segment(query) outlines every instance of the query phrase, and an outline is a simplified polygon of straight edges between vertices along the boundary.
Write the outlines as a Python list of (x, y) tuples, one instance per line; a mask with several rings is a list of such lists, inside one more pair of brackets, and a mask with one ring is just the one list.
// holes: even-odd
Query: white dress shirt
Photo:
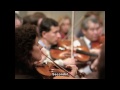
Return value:
[[(90, 49), (91, 47), (91, 42), (88, 38), (84, 36), (84, 37), (79, 38), (81, 39), (82, 38), (85, 42), (88, 48)], [(79, 40), (75, 40), (73, 43), (73, 45), (74, 47), (81, 46), (81, 44)]]
[[(51, 59), (51, 57), (50, 53), (49, 48), (47, 48), (45, 44), (40, 40), (37, 42), (43, 47), (46, 49), (46, 53), (47, 55), (49, 58), (46, 58), (43, 62), (44, 63), (48, 64), (46, 63), (48, 62), (53, 62), (49, 59), (50, 57)], [(56, 63), (61, 66), (64, 66), (63, 60), (61, 59), (57, 59), (59, 60), (55, 60), (55, 64)]]
[(83, 38), (88, 48), (91, 49), (91, 44), (90, 46), (91, 42), (88, 38), (84, 36)]
[[(89, 65), (84, 68), (78, 70), (79, 72), (83, 72), (87, 74), (92, 73), (91, 68), (90, 70), (90, 65)], [(91, 49), (91, 42), (88, 38), (84, 36), (85, 37), (82, 37), (86, 44), (89, 49)], [(87, 62), (90, 63), (92, 62)]]

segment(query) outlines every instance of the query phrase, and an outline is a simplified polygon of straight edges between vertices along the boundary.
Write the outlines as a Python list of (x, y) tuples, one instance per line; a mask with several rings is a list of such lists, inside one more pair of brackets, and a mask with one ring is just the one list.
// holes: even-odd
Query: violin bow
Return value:
[[(72, 20), (71, 33), (71, 58), (74, 58), (73, 48), (74, 48), (73, 44), (74, 38), (73, 29), (74, 31), (74, 21), (75, 15), (75, 11), (72, 11)], [(85, 75), (83, 74), (85, 73), (80, 73), (77, 69), (77, 74), (80, 78)]]
[(72, 20), (71, 33), (71, 58), (74, 58), (73, 49), (73, 36), (74, 38), (73, 34), (74, 24), (74, 13), (76, 12), (72, 11)]

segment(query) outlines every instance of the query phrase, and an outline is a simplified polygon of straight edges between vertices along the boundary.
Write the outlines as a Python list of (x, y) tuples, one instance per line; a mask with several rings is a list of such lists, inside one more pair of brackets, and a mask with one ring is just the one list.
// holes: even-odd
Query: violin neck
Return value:
[(78, 50), (77, 48), (76, 53), (78, 53), (90, 56), (97, 57), (99, 56), (97, 54), (93, 54), (88, 52), (82, 51), (84, 50)]

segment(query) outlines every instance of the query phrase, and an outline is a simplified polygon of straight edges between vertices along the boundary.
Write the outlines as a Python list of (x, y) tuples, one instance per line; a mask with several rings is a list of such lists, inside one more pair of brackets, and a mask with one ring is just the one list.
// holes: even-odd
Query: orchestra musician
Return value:
[[(41, 53), (45, 53), (44, 54), (46, 53), (42, 47), (38, 42), (39, 38), (38, 34), (36, 30), (36, 27), (32, 25), (24, 25), (20, 27), (15, 30), (15, 79), (43, 79), (45, 78), (42, 74), (37, 71), (36, 66), (36, 65), (40, 64), (39, 65), (43, 64), (43, 63), (46, 58), (46, 56)], [(70, 73), (74, 76), (76, 73), (77, 67), (74, 65), (69, 65), (66, 67), (71, 67), (71, 69)], [(51, 72), (53, 71), (55, 70), (51, 70)], [(46, 72), (45, 70), (44, 72)]]
[[(47, 18), (43, 19), (43, 20), (40, 25), (39, 29), (40, 37), (41, 37), (38, 43), (43, 47), (45, 48), (48, 56), (51, 57), (50, 52), (51, 47), (52, 45), (56, 45), (59, 38), (60, 40), (61, 37), (59, 31), (60, 30), (59, 27), (58, 22), (50, 18)], [(67, 58), (63, 60), (59, 59), (54, 61), (61, 66), (70, 65), (70, 64), (74, 65), (75, 63), (75, 59), (69, 58)], [(45, 60), (46, 62), (46, 63), (50, 60), (47, 60), (49, 59)], [(65, 54), (67, 54), (66, 52)]]
[[(101, 26), (99, 25), (101, 25), (98, 19), (94, 17), (87, 17), (89, 18), (85, 18), (82, 22), (81, 25), (82, 31), (84, 35), (83, 37), (80, 37), (79, 41), (80, 41), (79, 45), (82, 45), (88, 47), (88, 49), (89, 49), (91, 53), (98, 52), (102, 51), (100, 50), (102, 49), (96, 49), (92, 47), (92, 42), (96, 41), (100, 38)], [(97, 67), (95, 67), (98, 62), (98, 60), (94, 60), (94, 62), (84, 68), (79, 70), (81, 72), (86, 72), (86, 74), (92, 73), (90, 72), (97, 70), (95, 68)]]

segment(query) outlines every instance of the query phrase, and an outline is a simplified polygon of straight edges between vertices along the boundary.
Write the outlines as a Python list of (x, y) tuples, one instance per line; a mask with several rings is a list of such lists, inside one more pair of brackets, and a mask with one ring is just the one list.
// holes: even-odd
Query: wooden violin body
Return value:
[[(62, 59), (69, 58), (71, 55), (71, 51), (70, 44), (71, 46), (71, 41), (67, 40), (59, 40), (58, 43), (58, 47), (55, 48), (50, 50), (50, 54), (53, 59)], [(87, 47), (83, 46), (77, 46), (76, 48), (75, 46), (73, 52), (74, 56), (73, 54), (74, 58), (76, 58), (78, 61), (83, 62), (87, 62), (90, 58), (90, 56), (96, 56), (89, 53), (89, 49)]]
[(48, 64), (44, 64), (36, 67), (36, 70), (41, 74), (45, 76), (51, 77), (52, 76), (53, 76), (51, 72), (51, 69), (56, 69), (57, 71), (57, 72), (61, 73), (66, 72), (61, 69), (58, 68), (57, 69), (53, 63), (46, 63)]
[(92, 48), (101, 48), (102, 45), (105, 41), (105, 35), (101, 35), (103, 36), (100, 36), (98, 40), (93, 42), (92, 43)]
[[(50, 52), (51, 57), (54, 59), (65, 59), (70, 57), (71, 56), (70, 51), (71, 53), (71, 50), (63, 49), (65, 50), (57, 49), (51, 49)], [(74, 59), (75, 57), (78, 61), (85, 62), (89, 60), (90, 56), (84, 54), (76, 53), (76, 51), (74, 51)], [(84, 51), (84, 52), (88, 52), (88, 49), (86, 47), (82, 46), (78, 47), (77, 46), (77, 50)]]
[[(57, 68), (53, 63), (49, 62), (50, 63), (44, 64), (36, 67), (37, 72), (38, 71), (38, 73), (42, 74), (43, 76), (47, 77), (47, 79), (75, 79), (75, 77), (71, 75), (70, 75), (70, 73), (67, 73), (68, 71), (71, 71), (71, 69), (70, 68), (66, 69), (67, 70), (67, 72), (64, 70)], [(77, 71), (78, 76), (81, 78), (81, 77), (84, 77), (85, 76), (85, 73), (79, 73), (79, 71)], [(51, 69), (55, 69), (56, 70), (56, 72), (54, 72), (55, 74), (54, 74), (51, 72)], [(63, 76), (62, 73), (63, 73)], [(66, 74), (65, 74), (66, 73)], [(59, 75), (60, 74), (60, 75)]]

